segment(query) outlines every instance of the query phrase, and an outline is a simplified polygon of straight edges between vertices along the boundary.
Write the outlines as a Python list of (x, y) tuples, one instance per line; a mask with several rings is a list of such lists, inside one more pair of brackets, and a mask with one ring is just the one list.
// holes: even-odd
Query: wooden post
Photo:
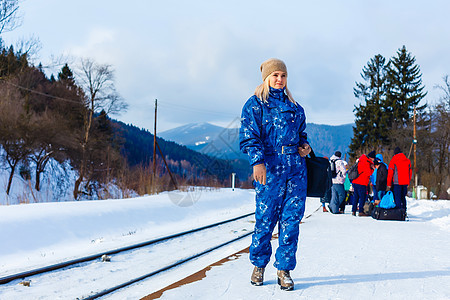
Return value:
[(153, 165), (152, 184), (152, 192), (156, 191), (156, 181), (155, 183), (156, 177), (156, 134), (157, 116), (157, 99), (155, 99), (155, 105), (154, 124), (154, 132), (153, 151)]
[(156, 144), (166, 167), (169, 174), (172, 182), (176, 190), (177, 189), (178, 189), (177, 185), (171, 172), (167, 163), (160, 147), (158, 143), (156, 141)]
[(413, 119), (413, 136), (414, 134), (413, 141), (414, 161), (413, 178), (414, 182), (413, 191), (413, 197), (416, 199), (418, 199), (417, 190), (418, 179), (416, 165), (416, 146), (417, 142), (416, 133), (416, 106), (414, 106), (414, 109), (413, 114), (414, 112)]
[(236, 173), (233, 172), (232, 175), (232, 181), (231, 179), (232, 183), (231, 181), (232, 185), (232, 191), (234, 191), (235, 187), (235, 177)]

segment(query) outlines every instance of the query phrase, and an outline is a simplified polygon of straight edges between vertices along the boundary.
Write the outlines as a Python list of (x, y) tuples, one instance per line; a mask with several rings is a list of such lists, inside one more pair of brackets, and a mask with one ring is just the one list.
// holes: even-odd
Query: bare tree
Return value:
[(42, 47), (42, 45), (38, 37), (37, 37), (33, 35), (27, 39), (23, 38), (18, 40), (15, 45), (15, 49), (18, 54), (26, 54), (28, 61), (32, 61), (38, 54)]
[(448, 75), (443, 77), (444, 85), (437, 85), (436, 88), (440, 89), (443, 93), (441, 96), (440, 100), (435, 106), (433, 112), (433, 121), (434, 132), (432, 132), (435, 148), (433, 152), (435, 152), (437, 164), (435, 169), (435, 173), (437, 180), (436, 195), (439, 197), (448, 197), (445, 186), (448, 186), (450, 179), (449, 180), (450, 172), (450, 80)]
[(21, 25), (21, 18), (18, 13), (19, 5), (19, 0), (0, 0), (0, 33), (11, 31)]
[(443, 85), (436, 85), (435, 87), (443, 92), (443, 94), (440, 99), (443, 105), (447, 106), (447, 109), (450, 109), (450, 80), (449, 75), (445, 75), (442, 79), (443, 79), (444, 83)]
[(54, 112), (50, 112), (47, 110), (42, 113), (36, 115), (37, 122), (34, 122), (34, 126), (30, 128), (30, 134), (35, 137), (32, 146), (33, 151), (29, 154), (29, 159), (35, 163), (35, 189), (40, 192), (40, 179), (41, 175), (45, 170), (47, 164), (51, 158), (58, 159), (64, 158), (64, 145), (68, 145), (66, 141), (71, 137), (71, 134), (66, 121), (62, 116)]
[(27, 132), (27, 123), (23, 117), (24, 113), (22, 99), (18, 91), (4, 84), (0, 85), (0, 144), (3, 148), (4, 152), (4, 159), (8, 164), (10, 171), (10, 175), (8, 181), (6, 193), (9, 194), (16, 169), (19, 163), (24, 160), (30, 153), (30, 148), (26, 146), (29, 142), (30, 135)]
[(85, 93), (85, 111), (84, 118), (83, 135), (80, 141), (81, 151), (81, 160), (79, 168), (79, 175), (75, 183), (73, 194), (77, 200), (80, 192), (80, 185), (87, 175), (88, 155), (88, 147), (91, 137), (91, 132), (94, 118), (96, 113), (103, 109), (107, 113), (118, 113), (126, 110), (127, 105), (116, 91), (114, 83), (114, 72), (111, 66), (107, 64), (99, 64), (90, 59), (82, 59), (80, 69), (77, 73), (77, 80), (79, 84), (83, 89)]

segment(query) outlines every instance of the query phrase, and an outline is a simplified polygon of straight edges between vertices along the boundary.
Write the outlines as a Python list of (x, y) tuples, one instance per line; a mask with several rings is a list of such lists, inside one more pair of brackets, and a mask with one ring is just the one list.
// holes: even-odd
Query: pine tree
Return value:
[(75, 85), (75, 81), (74, 76), (72, 71), (66, 63), (58, 74), (58, 80), (64, 83), (69, 87), (73, 87)]
[(386, 83), (386, 60), (382, 55), (378, 54), (368, 62), (367, 66), (364, 67), (361, 76), (365, 82), (357, 83), (354, 89), (355, 97), (365, 102), (354, 109), (356, 119), (355, 123), (354, 132), (350, 147), (350, 155), (355, 156), (359, 150), (377, 147), (388, 143), (388, 119), (384, 111), (383, 105), (385, 105), (387, 88)]
[(402, 48), (398, 50), (396, 57), (391, 58), (387, 70), (388, 91), (385, 106), (390, 116), (390, 124), (393, 129), (397, 129), (404, 128), (410, 120), (415, 106), (418, 113), (421, 114), (426, 107), (426, 105), (418, 106), (420, 101), (425, 97), (427, 93), (423, 92), (424, 88), (422, 84), (420, 68), (416, 63), (416, 59), (408, 51), (404, 45)]

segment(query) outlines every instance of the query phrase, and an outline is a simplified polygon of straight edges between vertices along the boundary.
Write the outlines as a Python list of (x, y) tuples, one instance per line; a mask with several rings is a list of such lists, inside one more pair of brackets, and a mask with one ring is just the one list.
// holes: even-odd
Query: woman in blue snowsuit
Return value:
[(252, 274), (251, 281), (252, 285), (262, 285), (264, 270), (269, 261), (272, 252), (271, 245), (271, 239), (274, 228), (278, 222), (279, 238), (279, 245), (276, 251), (274, 265), (277, 269), (278, 283), (283, 290), (293, 290), (294, 284), (288, 272), (296, 267), (296, 254), (299, 231), (299, 224), (304, 214), (307, 184), (307, 177), (306, 166), (304, 157), (310, 152), (310, 147), (307, 141), (305, 112), (302, 107), (294, 101), (286, 86), (287, 78), (287, 70), (283, 61), (276, 59), (269, 59), (261, 65), (263, 83), (257, 87), (254, 95), (248, 99), (243, 108), (241, 126), (239, 134), (241, 152), (248, 154), (250, 163), (253, 168), (256, 195), (255, 228), (250, 249), (250, 260), (255, 267)]

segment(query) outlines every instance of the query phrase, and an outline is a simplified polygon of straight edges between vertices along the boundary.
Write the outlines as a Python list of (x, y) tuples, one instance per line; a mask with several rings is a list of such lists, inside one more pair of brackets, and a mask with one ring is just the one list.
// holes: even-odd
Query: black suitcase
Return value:
[(332, 185), (331, 173), (331, 169), (329, 160), (325, 158), (321, 157), (316, 157), (312, 147), (309, 156), (305, 157), (307, 169), (307, 197), (318, 197), (323, 198)]
[(372, 218), (379, 220), (391, 220), (404, 221), (406, 217), (406, 210), (402, 208), (398, 208), (386, 209), (378, 207), (375, 207), (372, 212)]

